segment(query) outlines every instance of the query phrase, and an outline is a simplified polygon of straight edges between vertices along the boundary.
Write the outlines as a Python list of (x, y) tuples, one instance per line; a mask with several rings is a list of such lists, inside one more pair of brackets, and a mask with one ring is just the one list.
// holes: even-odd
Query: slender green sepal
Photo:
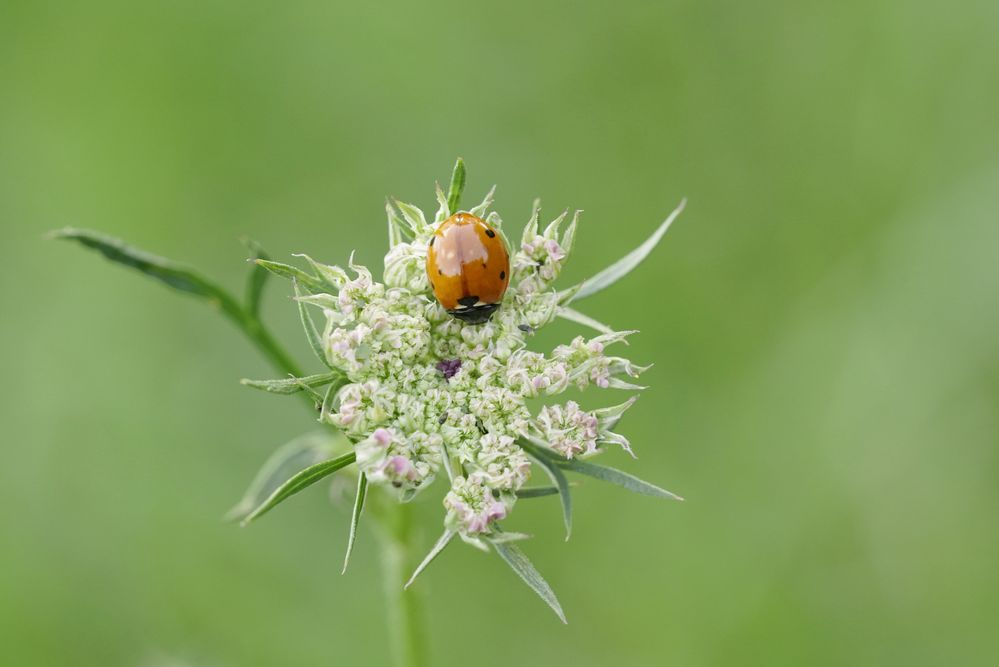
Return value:
[(245, 294), (245, 309), (253, 318), (258, 318), (264, 288), (269, 276), (269, 271), (255, 262), (259, 260), (268, 260), (269, 257), (258, 242), (249, 238), (244, 238), (243, 241), (252, 255), (247, 259), (254, 264), (247, 278)]
[(390, 201), (385, 199), (385, 213), (388, 217), (389, 231), (389, 248), (393, 248), (403, 242), (403, 223), (401, 219)]
[(411, 236), (417, 236), (425, 233), (430, 230), (423, 212), (419, 207), (398, 200), (394, 200), (395, 205), (401, 214), (405, 223), (404, 230), (410, 233)]
[(449, 482), (453, 483), (454, 479), (454, 473), (451, 458), (446, 444), (442, 443), (441, 445), (442, 449), (442, 463), (449, 481)]
[(622, 278), (638, 266), (653, 250), (674, 221), (683, 210), (686, 200), (682, 200), (680, 204), (647, 240), (634, 250), (610, 266), (583, 282), (581, 288), (575, 295), (575, 300), (579, 300), (592, 295), (610, 286)]
[(447, 219), (451, 213), (447, 196), (441, 188), (439, 183), (435, 183), (435, 196), (438, 203), (438, 209), (434, 218), (434, 225), (437, 225)]
[(456, 161), (453, 171), (447, 195), (447, 202), (449, 213), (452, 214), (457, 213), (466, 180), (466, 171), (463, 159), (459, 157)]
[(608, 380), (608, 387), (610, 388), (629, 391), (642, 391), (648, 388), (647, 386), (639, 385), (619, 379), (620, 378), (612, 377)]
[(317, 278), (297, 267), (263, 258), (254, 260), (256, 265), (261, 268), (278, 276), (295, 281), (303, 287), (313, 293), (324, 293), (330, 291), (332, 286)]
[(323, 292), (337, 292), (343, 284), (349, 280), (349, 276), (341, 267), (328, 265), (317, 261), (307, 254), (301, 253), (291, 255), (294, 257), (305, 259), (319, 277), (321, 289), (315, 290)]
[(580, 210), (576, 210), (570, 224), (563, 234), (560, 244), (563, 251), (567, 256), (571, 255), (577, 231), (579, 217), (583, 211)]
[(294, 377), (285, 379), (263, 380), (242, 379), (240, 384), (272, 393), (283, 394), (293, 394), (308, 388), (312, 388), (324, 386), (344, 377), (340, 372), (331, 372), (301, 377)]
[(498, 212), (492, 211), (485, 217), (485, 222), (497, 230), (502, 229), (503, 222), (501, 217)]
[(618, 423), (626, 411), (638, 401), (638, 396), (634, 396), (623, 402), (617, 405), (595, 410), (591, 413), (599, 420), (601, 430), (609, 430), (614, 428)]
[(301, 322), (310, 346), (318, 359), (327, 367), (332, 368), (324, 353), (320, 336), (310, 312), (305, 303), (301, 301), (302, 295), (297, 280), (293, 280), (293, 286), (296, 297)]
[(491, 540), (493, 547), (500, 556), (521, 579), (552, 609), (563, 623), (567, 623), (566, 617), (554, 592), (521, 549), (513, 543)]
[(417, 577), (444, 549), (450, 542), (456, 533), (450, 530), (446, 530), (438, 540), (424, 559), (417, 567), (409, 579), (404, 585), (404, 589), (408, 589)]
[(483, 219), (493, 202), (496, 187), (494, 184), (490, 189), (485, 196), (482, 202), (478, 205), (469, 210), (469, 213)]
[(568, 209), (565, 209), (562, 213), (550, 222), (542, 233), (543, 238), (557, 239), (559, 229), (562, 223), (568, 215)]
[(355, 541), (358, 524), (362, 513), (367, 491), (367, 482), (365, 474), (359, 471), (358, 480), (358, 484), (352, 513), (347, 545), (343, 567), (341, 574), (345, 574), (354, 545)]
[(356, 458), (355, 452), (351, 451), (339, 457), (315, 464), (301, 471), (289, 479), (279, 487), (262, 503), (253, 510), (242, 520), (241, 525), (246, 525), (268, 512), (285, 500), (324, 478), (354, 462)]
[(339, 391), (347, 381), (343, 381), (330, 384), (327, 389), (324, 399), (321, 405), (319, 420), (321, 422), (327, 421), (331, 417), (335, 401)]

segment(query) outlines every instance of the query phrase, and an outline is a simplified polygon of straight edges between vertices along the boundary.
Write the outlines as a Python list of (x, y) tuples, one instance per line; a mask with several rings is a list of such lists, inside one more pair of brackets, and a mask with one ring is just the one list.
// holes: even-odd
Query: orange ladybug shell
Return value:
[(481, 323), (486, 321), (498, 307), (509, 283), (509, 255), (502, 239), (492, 226), (470, 213), (457, 213), (446, 220), (437, 228), (429, 243), (426, 266), (428, 278), (436, 298), (449, 313), (469, 323)]

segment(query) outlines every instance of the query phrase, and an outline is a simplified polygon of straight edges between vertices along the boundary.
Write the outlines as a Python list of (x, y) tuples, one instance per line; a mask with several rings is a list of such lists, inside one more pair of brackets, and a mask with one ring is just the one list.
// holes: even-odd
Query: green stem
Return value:
[(412, 539), (411, 507), (394, 499), (386, 499), (380, 508), (382, 547), (383, 574), (393, 661), (396, 667), (422, 667), (427, 664), (422, 612), (422, 599), (417, 589), (404, 589), (405, 584), (419, 562)]

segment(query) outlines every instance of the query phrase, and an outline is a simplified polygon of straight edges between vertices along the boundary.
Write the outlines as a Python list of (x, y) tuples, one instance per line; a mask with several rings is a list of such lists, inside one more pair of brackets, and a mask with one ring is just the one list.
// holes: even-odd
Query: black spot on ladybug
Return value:
[(479, 300), (479, 296), (466, 296), (458, 299), (458, 303), (463, 306), (468, 307), (474, 306)]
[(443, 273), (441, 269), (438, 269), (439, 276), (440, 275), (444, 274)]
[(495, 231), (492, 230), (492, 229), (488, 229), (487, 228), (486, 233), (489, 238), (494, 238), (496, 235)]
[(433, 246), (435, 238), (437, 237), (433, 236), (432, 236), (429, 242), (429, 246)]
[(500, 274), (500, 280), (505, 280), (506, 275), (505, 272), (506, 271), (501, 271)]

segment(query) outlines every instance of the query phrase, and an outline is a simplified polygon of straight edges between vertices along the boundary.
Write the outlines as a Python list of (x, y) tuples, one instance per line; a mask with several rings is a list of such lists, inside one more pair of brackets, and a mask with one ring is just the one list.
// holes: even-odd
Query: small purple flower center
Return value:
[(453, 376), (457, 374), (461, 366), (461, 360), (457, 359), (446, 359), (438, 362), (436, 365), (437, 370), (441, 371), (445, 378), (445, 379), (450, 380)]

